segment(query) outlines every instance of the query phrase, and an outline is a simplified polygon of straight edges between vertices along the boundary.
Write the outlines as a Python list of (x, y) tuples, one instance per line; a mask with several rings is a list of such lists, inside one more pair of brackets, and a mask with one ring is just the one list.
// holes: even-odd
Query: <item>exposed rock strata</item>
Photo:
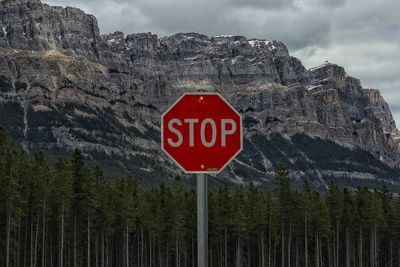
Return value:
[[(242, 157), (228, 168), (223, 175), (237, 181), (243, 181), (253, 170), (261, 183), (267, 180), (275, 162), (267, 148), (254, 150), (249, 145), (270, 140), (278, 133), (297, 149), (290, 137), (301, 134), (333, 141), (345, 149), (363, 149), (388, 166), (399, 167), (400, 137), (388, 105), (377, 90), (363, 88), (359, 80), (347, 75), (343, 67), (329, 63), (307, 70), (298, 59), (291, 56), (283, 42), (248, 39), (242, 36), (220, 36), (210, 37), (195, 33), (181, 33), (162, 38), (150, 33), (131, 34), (126, 36), (120, 32), (101, 36), (95, 17), (75, 8), (51, 7), (38, 1), (5, 1), (0, 2), (0, 121), (9, 131), (15, 139), (29, 149), (39, 147), (53, 152), (78, 147), (86, 151), (94, 161), (97, 154), (103, 154), (120, 159), (115, 164), (128, 172), (132, 172), (131, 164), (147, 173), (150, 169), (161, 176), (166, 172), (175, 176), (176, 169), (159, 150), (159, 117), (175, 99), (186, 91), (219, 91), (242, 113), (246, 129), (245, 136), (249, 146), (244, 153), (249, 160), (245, 163)], [(313, 162), (304, 151), (298, 151), (302, 158), (286, 156), (291, 161), (300, 163), (304, 161), (312, 166)], [(303, 177), (309, 171), (337, 174), (337, 169), (328, 170), (316, 166), (302, 169)], [(382, 173), (366, 171), (366, 177), (386, 178)], [(389, 178), (395, 180), (396, 173)], [(357, 175), (363, 170), (361, 165)]]

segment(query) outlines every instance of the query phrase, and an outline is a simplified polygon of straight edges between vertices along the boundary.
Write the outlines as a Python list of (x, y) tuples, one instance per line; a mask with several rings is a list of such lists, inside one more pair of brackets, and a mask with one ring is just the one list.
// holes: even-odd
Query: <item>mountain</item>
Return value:
[(388, 105), (378, 90), (363, 88), (359, 80), (347, 75), (343, 67), (327, 62), (318, 67), (307, 70), (297, 58), (291, 56), (286, 46), (281, 42), (246, 38), (242, 36), (218, 36), (210, 37), (196, 33), (182, 33), (160, 38), (150, 33), (131, 34), (126, 36), (120, 32), (101, 35), (95, 17), (75, 8), (52, 7), (37, 0), (2, 0), (0, 6), (0, 122), (16, 142), (29, 152), (42, 149), (51, 160), (78, 147), (84, 152), (89, 163), (104, 166), (109, 177), (132, 173), (148, 185), (183, 175), (177, 168), (160, 150), (160, 116), (182, 93), (196, 91), (218, 91), (243, 115), (245, 128), (245, 149), (235, 161), (219, 175), (215, 182), (230, 181), (234, 183), (252, 182), (264, 187), (271, 186), (274, 166), (281, 162), (290, 169), (293, 180), (301, 183), (306, 176), (317, 187), (323, 188), (331, 181), (351, 187), (362, 185), (373, 187), (385, 184), (400, 192), (400, 135)]

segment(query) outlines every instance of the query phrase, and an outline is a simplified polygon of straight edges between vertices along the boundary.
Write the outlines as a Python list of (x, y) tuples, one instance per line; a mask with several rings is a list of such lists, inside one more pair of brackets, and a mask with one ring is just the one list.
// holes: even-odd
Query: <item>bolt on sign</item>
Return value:
[(220, 95), (216, 93), (187, 93), (178, 99), (162, 116), (162, 149), (167, 154), (187, 173), (219, 173), (241, 152), (243, 143), (242, 128), (242, 119), (240, 114)]

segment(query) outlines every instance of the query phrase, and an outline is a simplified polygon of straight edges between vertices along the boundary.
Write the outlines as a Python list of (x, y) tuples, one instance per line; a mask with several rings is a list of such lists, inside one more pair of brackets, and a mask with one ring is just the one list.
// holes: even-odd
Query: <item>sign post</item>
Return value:
[(197, 224), (198, 230), (197, 228), (198, 246), (198, 266), (205, 267), (208, 265), (208, 211), (208, 196), (207, 191), (208, 187), (206, 174), (200, 173), (202, 174), (197, 174)]
[(161, 122), (161, 134), (162, 150), (187, 174), (197, 174), (197, 220), (198, 260), (198, 267), (208, 267), (208, 211), (207, 174), (219, 174), (241, 151), (243, 146), (242, 123), (241, 115), (224, 99), (218, 93), (187, 93), (181, 97), (162, 115)]

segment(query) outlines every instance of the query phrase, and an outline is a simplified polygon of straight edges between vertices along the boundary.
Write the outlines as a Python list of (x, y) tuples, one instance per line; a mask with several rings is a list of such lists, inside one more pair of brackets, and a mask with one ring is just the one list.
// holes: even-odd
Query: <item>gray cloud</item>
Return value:
[(200, 32), (208, 35), (229, 34), (236, 34), (272, 40), (275, 39), (284, 41), (294, 55), (300, 58), (307, 67), (318, 65), (326, 60), (344, 66), (349, 74), (362, 80), (364, 86), (381, 89), (383, 95), (389, 103), (400, 126), (400, 16), (398, 12), (400, 5), (399, 0), (241, 0), (78, 0), (43, 0), (52, 5), (75, 6), (95, 15), (98, 19), (102, 33), (121, 30), (127, 33), (151, 31), (161, 36), (181, 32)]
[(307, 46), (318, 46), (329, 42), (331, 27), (329, 9), (317, 3), (307, 2), (312, 0), (279, 0), (252, 0), (248, 1), (240, 0), (171, 0), (167, 1), (163, 0), (85, 0), (81, 1), (73, 0), (47, 0), (51, 4), (77, 6), (89, 13), (95, 14), (99, 20), (100, 25), (103, 32), (110, 32), (122, 29), (125, 33), (149, 31), (162, 35), (168, 35), (178, 32), (201, 32), (209, 35), (228, 34), (244, 35), (252, 37), (283, 40), (291, 49), (300, 49)]
[(339, 7), (345, 5), (345, 3), (348, 1), (346, 0), (318, 0), (318, 3), (324, 6), (331, 7)]
[(294, 0), (243, 0), (231, 0), (229, 1), (225, 1), (226, 4), (230, 5), (234, 5), (243, 7), (247, 7), (266, 8), (280, 8), (292, 6), (294, 2)]

